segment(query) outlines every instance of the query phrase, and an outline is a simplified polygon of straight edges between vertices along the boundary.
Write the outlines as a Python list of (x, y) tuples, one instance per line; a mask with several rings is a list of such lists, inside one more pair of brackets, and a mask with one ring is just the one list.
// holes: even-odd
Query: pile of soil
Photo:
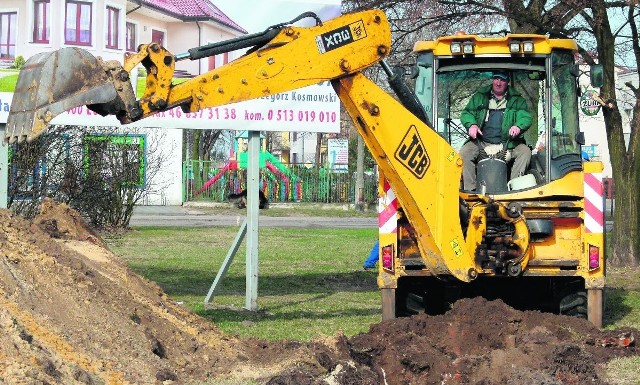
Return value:
[(0, 384), (188, 384), (227, 380), (265, 384), (330, 384), (334, 385), (397, 384), (604, 384), (601, 366), (613, 357), (639, 354), (634, 342), (628, 347), (629, 339), (638, 335), (637, 330), (600, 331), (585, 320), (535, 312), (516, 311), (500, 301), (489, 301), (479, 298), (459, 301), (447, 314), (439, 316), (420, 315), (372, 325), (369, 332), (349, 338), (338, 333), (309, 343), (290, 341), (269, 342), (226, 335), (209, 322), (191, 313), (168, 298), (157, 285), (137, 275), (107, 249), (97, 233), (91, 230), (75, 211), (66, 206), (45, 201), (40, 215), (30, 222), (13, 215), (7, 210), (0, 210)]

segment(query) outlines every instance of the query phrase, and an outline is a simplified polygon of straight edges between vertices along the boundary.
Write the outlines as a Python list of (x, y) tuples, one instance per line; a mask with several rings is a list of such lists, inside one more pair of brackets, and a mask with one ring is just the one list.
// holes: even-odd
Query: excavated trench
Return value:
[(239, 338), (225, 334), (209, 322), (191, 313), (171, 300), (159, 287), (134, 273), (106, 248), (99, 235), (87, 226), (76, 212), (67, 206), (45, 201), (40, 215), (30, 222), (13, 215), (7, 210), (0, 211), (0, 384), (188, 384), (212, 382), (272, 384), (390, 384), (532, 384), (607, 384), (603, 376), (603, 365), (613, 358), (639, 354), (636, 346), (627, 339), (638, 335), (636, 330), (600, 331), (585, 320), (544, 313), (517, 311), (500, 302), (477, 298), (458, 301), (450, 311), (440, 316), (421, 315), (373, 324), (368, 332), (349, 338), (338, 333), (332, 336), (319, 336), (314, 342), (279, 341), (275, 342)]

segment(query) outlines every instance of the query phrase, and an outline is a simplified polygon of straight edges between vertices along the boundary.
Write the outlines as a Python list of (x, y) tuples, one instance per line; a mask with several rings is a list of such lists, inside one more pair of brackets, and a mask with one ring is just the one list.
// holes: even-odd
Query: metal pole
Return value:
[(4, 139), (5, 134), (6, 130), (6, 123), (0, 123), (0, 208), (7, 208), (8, 196), (8, 146)]
[(259, 197), (258, 193), (259, 185), (260, 131), (248, 131), (248, 153), (247, 176), (247, 222), (248, 220), (246, 243), (246, 297), (245, 308), (252, 311), (257, 311), (258, 273), (258, 231), (259, 209)]
[(354, 195), (354, 206), (356, 210), (361, 212), (364, 211), (364, 149), (365, 145), (362, 136), (358, 135), (357, 146), (357, 150), (356, 179)]
[(232, 245), (225, 258), (221, 267), (216, 276), (214, 281), (209, 290), (205, 298), (204, 302), (205, 306), (209, 304), (211, 300), (216, 293), (232, 262), (238, 249), (246, 234), (247, 228), (247, 220), (245, 219), (240, 228)]

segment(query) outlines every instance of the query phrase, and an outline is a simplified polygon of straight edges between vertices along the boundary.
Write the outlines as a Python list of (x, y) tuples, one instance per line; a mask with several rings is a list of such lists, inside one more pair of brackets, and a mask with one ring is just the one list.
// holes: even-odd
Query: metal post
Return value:
[(260, 131), (248, 131), (248, 153), (247, 176), (247, 220), (248, 224), (247, 228), (246, 247), (246, 297), (245, 308), (252, 311), (257, 311), (258, 278), (258, 231), (259, 209), (259, 197), (258, 193), (259, 185), (259, 167), (260, 145)]
[(364, 149), (365, 145), (362, 136), (358, 135), (357, 148), (356, 181), (354, 195), (354, 206), (356, 210), (361, 212), (364, 211)]
[(226, 256), (220, 269), (219, 269), (215, 279), (208, 292), (205, 298), (204, 303), (205, 306), (209, 304), (216, 293), (232, 262), (238, 249), (246, 234), (247, 228), (247, 220), (245, 219), (241, 226), (231, 247)]
[(7, 208), (8, 196), (8, 146), (4, 139), (6, 128), (6, 123), (0, 123), (0, 208)]

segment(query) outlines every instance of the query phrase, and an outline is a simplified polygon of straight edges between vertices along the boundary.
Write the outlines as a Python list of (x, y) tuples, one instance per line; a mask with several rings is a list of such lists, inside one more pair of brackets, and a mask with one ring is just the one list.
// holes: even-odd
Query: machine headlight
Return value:
[(450, 46), (451, 52), (453, 54), (460, 54), (462, 51), (462, 47), (460, 42), (452, 42)]
[(511, 53), (519, 53), (520, 51), (520, 42), (516, 41), (513, 41), (509, 43), (509, 49)]
[(472, 54), (474, 51), (474, 47), (473, 42), (469, 41), (465, 41), (463, 44), (463, 53), (466, 54)]
[(534, 49), (534, 45), (533, 41), (524, 41), (522, 44), (523, 52), (526, 53), (533, 53)]

